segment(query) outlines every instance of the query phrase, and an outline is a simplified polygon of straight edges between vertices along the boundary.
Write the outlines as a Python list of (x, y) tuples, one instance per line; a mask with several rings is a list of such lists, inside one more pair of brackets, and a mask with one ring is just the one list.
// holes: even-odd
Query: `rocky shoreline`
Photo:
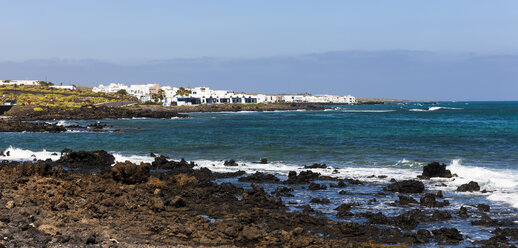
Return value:
[(259, 105), (255, 104), (247, 105), (218, 104), (218, 105), (177, 106), (170, 107), (142, 106), (125, 107), (91, 106), (85, 106), (77, 108), (47, 107), (41, 107), (19, 106), (4, 114), (12, 120), (23, 121), (63, 120), (90, 120), (111, 119), (134, 118), (154, 118), (158, 119), (181, 118), (185, 118), (189, 116), (181, 113), (210, 112), (228, 112), (251, 111), (261, 112), (266, 111), (312, 110), (321, 110), (325, 108), (321, 105), (295, 104), (267, 104)]
[(34, 108), (25, 106), (11, 109), (7, 114), (12, 120), (27, 121), (52, 120), (89, 120), (110, 119), (133, 118), (176, 118), (174, 117), (182, 118), (189, 117), (186, 115), (180, 114), (176, 111), (161, 109), (133, 108), (114, 107), (96, 106), (85, 106), (77, 108), (44, 107)]
[(244, 104), (220, 104), (208, 105), (186, 106), (178, 106), (168, 107), (168, 108), (181, 113), (208, 112), (228, 112), (251, 111), (259, 112), (270, 111), (278, 111), (301, 110), (322, 110), (326, 108), (322, 105), (314, 104), (289, 104), (251, 104), (250, 105)]
[[(205, 168), (197, 168), (193, 162), (175, 161), (157, 155), (152, 163), (117, 162), (112, 168), (115, 158), (105, 151), (75, 152), (65, 149), (57, 161), (12, 162), (4, 160), (0, 168), (0, 244), (8, 247), (31, 246), (39, 247), (82, 246), (123, 247), (139, 245), (145, 247), (165, 246), (284, 247), (387, 247), (380, 244), (397, 245), (401, 247), (425, 244), (458, 244), (469, 239), (454, 228), (421, 229), (417, 226), (422, 223), (467, 217), (475, 213), (483, 215), (472, 225), (498, 226), (490, 239), (472, 242), (472, 246), (513, 247), (512, 243), (518, 240), (518, 229), (515, 223), (499, 221), (491, 217), (490, 206), (481, 205), (475, 210), (462, 207), (456, 212), (442, 211), (442, 207), (451, 204), (455, 199), (443, 200), (443, 193), (431, 191), (422, 182), (434, 177), (454, 177), (441, 164), (433, 163), (425, 167), (420, 179), (399, 181), (390, 180), (381, 191), (372, 193), (371, 197), (395, 195), (400, 199), (393, 204), (407, 209), (404, 213), (390, 218), (379, 212), (352, 213), (351, 209), (359, 207), (358, 203), (344, 203), (335, 209), (337, 220), (330, 219), (307, 205), (301, 206), (299, 211), (289, 211), (290, 195), (300, 188), (311, 190), (335, 189), (346, 199), (350, 188), (369, 183), (355, 179), (341, 179), (321, 175), (311, 169), (297, 173), (292, 171), (284, 181), (274, 175), (258, 172), (249, 175), (242, 171), (218, 173)], [(457, 190), (476, 191), (478, 184), (471, 182)], [(315, 204), (329, 204), (330, 199), (316, 198), (310, 201)], [(279, 186), (272, 192), (265, 191), (265, 186), (272, 183)], [(238, 178), (241, 186), (223, 180)], [(367, 224), (353, 221), (356, 217), (367, 219)], [(434, 214), (428, 214), (427, 209), (432, 209)]]

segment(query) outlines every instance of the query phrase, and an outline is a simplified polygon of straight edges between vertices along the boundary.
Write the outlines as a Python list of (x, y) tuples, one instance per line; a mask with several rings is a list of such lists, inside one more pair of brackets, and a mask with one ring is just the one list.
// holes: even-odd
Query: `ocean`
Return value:
[[(244, 170), (251, 173), (258, 171), (273, 173), (282, 178), (291, 170), (301, 171), (303, 166), (315, 163), (324, 163), (333, 168), (314, 170), (326, 175), (354, 178), (372, 182), (369, 187), (359, 187), (350, 189), (357, 193), (379, 191), (384, 183), (391, 179), (414, 179), (421, 174), (423, 166), (433, 161), (448, 164), (447, 168), (459, 176), (452, 179), (434, 179), (427, 183), (427, 190), (442, 190), (447, 198), (455, 199), (446, 210), (455, 211), (461, 206), (475, 206), (480, 203), (490, 204), (500, 219), (517, 219), (518, 199), (518, 102), (440, 102), (436, 104), (414, 103), (399, 103), (379, 105), (333, 106), (329, 109), (318, 111), (231, 112), (215, 113), (189, 113), (191, 118), (98, 120), (99, 124), (106, 124), (123, 133), (101, 133), (86, 131), (74, 131), (60, 134), (46, 133), (0, 133), (0, 151), (10, 151), (10, 160), (57, 159), (61, 150), (68, 148), (75, 150), (105, 150), (113, 153), (118, 161), (129, 160), (151, 162), (150, 152), (167, 156), (173, 159), (183, 158), (216, 171)], [(333, 216), (333, 208), (344, 202), (369, 201), (359, 194), (346, 197), (337, 194), (336, 190), (328, 189), (320, 192), (296, 191), (295, 203), (305, 204), (313, 197), (328, 197), (333, 203), (327, 206), (311, 205), (316, 209)], [(478, 228), (453, 219), (443, 223), (425, 224), (439, 226), (454, 226), (474, 240), (490, 237), (491, 228)], [(395, 200), (388, 196), (381, 196), (369, 210), (383, 211), (387, 215), (394, 215), (404, 211), (389, 204)], [(470, 181), (475, 181), (489, 193), (459, 193), (455, 191), (456, 187)], [(56, 121), (63, 125), (90, 124), (97, 121)], [(225, 167), (222, 162), (233, 158), (241, 165), (237, 167)], [(268, 164), (253, 163), (267, 157)], [(334, 167), (339, 169), (339, 174), (333, 174)], [(440, 182), (446, 182), (447, 186), (441, 186)], [(263, 186), (273, 189), (274, 185)]]

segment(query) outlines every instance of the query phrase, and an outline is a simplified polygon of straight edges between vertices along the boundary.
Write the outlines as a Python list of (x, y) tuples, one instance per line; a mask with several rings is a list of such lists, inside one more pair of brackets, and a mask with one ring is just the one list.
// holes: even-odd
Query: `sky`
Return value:
[[(461, 100), (517, 100), (518, 80), (518, 33), (515, 28), (518, 21), (518, 1), (445, 0), (441, 1), (400, 0), (314, 1), (297, 0), (275, 1), (231, 1), (227, 0), (149, 1), (114, 0), (108, 1), (72, 1), (66, 0), (30, 1), (26, 0), (10, 1), (0, 0), (1, 17), (0, 28), (0, 79), (46, 79), (50, 81), (88, 85), (111, 82), (134, 83), (147, 83), (155, 80), (165, 84), (205, 85), (216, 88), (227, 88), (242, 91), (276, 93), (295, 93), (299, 92), (348, 94), (360, 96), (414, 99)], [(431, 85), (453, 89), (440, 95)]]

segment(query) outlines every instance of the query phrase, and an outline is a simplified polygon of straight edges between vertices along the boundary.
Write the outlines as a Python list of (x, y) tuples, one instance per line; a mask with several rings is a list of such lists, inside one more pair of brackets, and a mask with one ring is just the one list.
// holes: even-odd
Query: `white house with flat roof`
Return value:
[(125, 84), (114, 83), (110, 83), (110, 84), (106, 86), (102, 84), (93, 88), (92, 91), (95, 92), (111, 93), (115, 93), (119, 91), (120, 90), (128, 90), (128, 86), (124, 85)]

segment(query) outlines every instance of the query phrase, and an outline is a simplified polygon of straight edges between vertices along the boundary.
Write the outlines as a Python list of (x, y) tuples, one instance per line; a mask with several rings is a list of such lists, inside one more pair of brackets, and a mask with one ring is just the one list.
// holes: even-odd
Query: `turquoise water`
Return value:
[[(361, 203), (352, 212), (380, 211), (387, 216), (395, 216), (409, 209), (391, 204), (398, 199), (396, 195), (376, 195), (392, 179), (414, 179), (422, 172), (422, 167), (433, 160), (446, 163), (449, 169), (459, 176), (451, 179), (424, 180), (427, 192), (443, 191), (451, 205), (441, 209), (455, 215), (450, 221), (423, 223), (417, 228), (433, 229), (443, 227), (455, 227), (473, 240), (488, 239), (493, 228), (471, 226), (470, 221), (480, 219), (480, 214), (476, 210), (477, 203), (491, 204), (491, 219), (518, 221), (518, 106), (518, 102), (449, 102), (432, 105), (428, 104), (395, 104), (364, 106), (336, 106), (324, 111), (244, 112), (230, 113), (194, 113), (185, 119), (146, 119), (98, 120), (102, 124), (111, 125), (110, 130), (118, 129), (124, 133), (100, 133), (84, 131), (57, 134), (47, 133), (0, 133), (0, 151), (10, 151), (10, 157), (2, 157), (10, 160), (59, 159), (59, 151), (68, 148), (75, 150), (93, 150), (104, 149), (114, 154), (117, 161), (129, 160), (151, 162), (150, 152), (166, 155), (174, 159), (184, 158), (195, 161), (200, 167), (207, 167), (215, 171), (227, 171), (244, 170), (248, 173), (262, 171), (275, 174), (284, 180), (289, 170), (303, 171), (302, 165), (316, 163), (326, 163), (334, 168), (315, 170), (324, 175), (361, 179), (366, 185), (348, 185), (346, 190), (352, 194), (346, 196), (340, 195), (337, 189), (331, 188), (321, 191), (309, 191), (300, 186), (295, 188), (295, 197), (282, 199), (286, 202), (293, 201), (299, 202), (291, 207), (293, 211), (299, 211), (294, 207), (307, 204), (334, 219), (336, 214), (333, 209), (342, 203)], [(457, 186), (473, 180), (489, 193), (456, 193)], [(467, 219), (454, 217), (460, 206), (467, 206), (473, 216)], [(330, 199), (331, 203), (327, 205), (309, 204), (310, 198), (325, 197)], [(96, 121), (58, 121), (61, 125), (90, 124)], [(223, 165), (223, 160), (236, 159), (241, 166), (227, 167)], [(249, 187), (249, 183), (241, 183), (234, 179), (225, 179), (244, 187)], [(269, 192), (279, 184), (262, 184)], [(252, 163), (262, 158), (268, 158), (268, 164)], [(434, 209), (421, 208), (430, 216)], [(462, 242), (459, 246), (470, 246), (470, 242)], [(367, 203), (373, 197), (377, 199), (376, 203)], [(332, 173), (335, 168), (339, 168), (339, 174)], [(424, 247), (437, 245), (432, 242)], [(353, 221), (366, 222), (360, 218)]]
[[(0, 150), (11, 146), (22, 149), (60, 151), (64, 148), (89, 150), (100, 149), (127, 154), (145, 155), (154, 152), (176, 158), (183, 157), (189, 160), (205, 159), (212, 160), (233, 159), (247, 161), (255, 161), (265, 157), (272, 161), (300, 164), (319, 162), (337, 166), (393, 166), (403, 159), (419, 162), (441, 161), (448, 162), (454, 159), (462, 159), (463, 163), (478, 166), (500, 168), (518, 168), (518, 102), (458, 102), (433, 105), (410, 104), (406, 105), (338, 106), (333, 110), (317, 111), (211, 113), (194, 113), (187, 119), (155, 120), (102, 120), (101, 122), (125, 133), (77, 133), (55, 134), (44, 133), (0, 134)], [(92, 123), (91, 120), (78, 123)]]

